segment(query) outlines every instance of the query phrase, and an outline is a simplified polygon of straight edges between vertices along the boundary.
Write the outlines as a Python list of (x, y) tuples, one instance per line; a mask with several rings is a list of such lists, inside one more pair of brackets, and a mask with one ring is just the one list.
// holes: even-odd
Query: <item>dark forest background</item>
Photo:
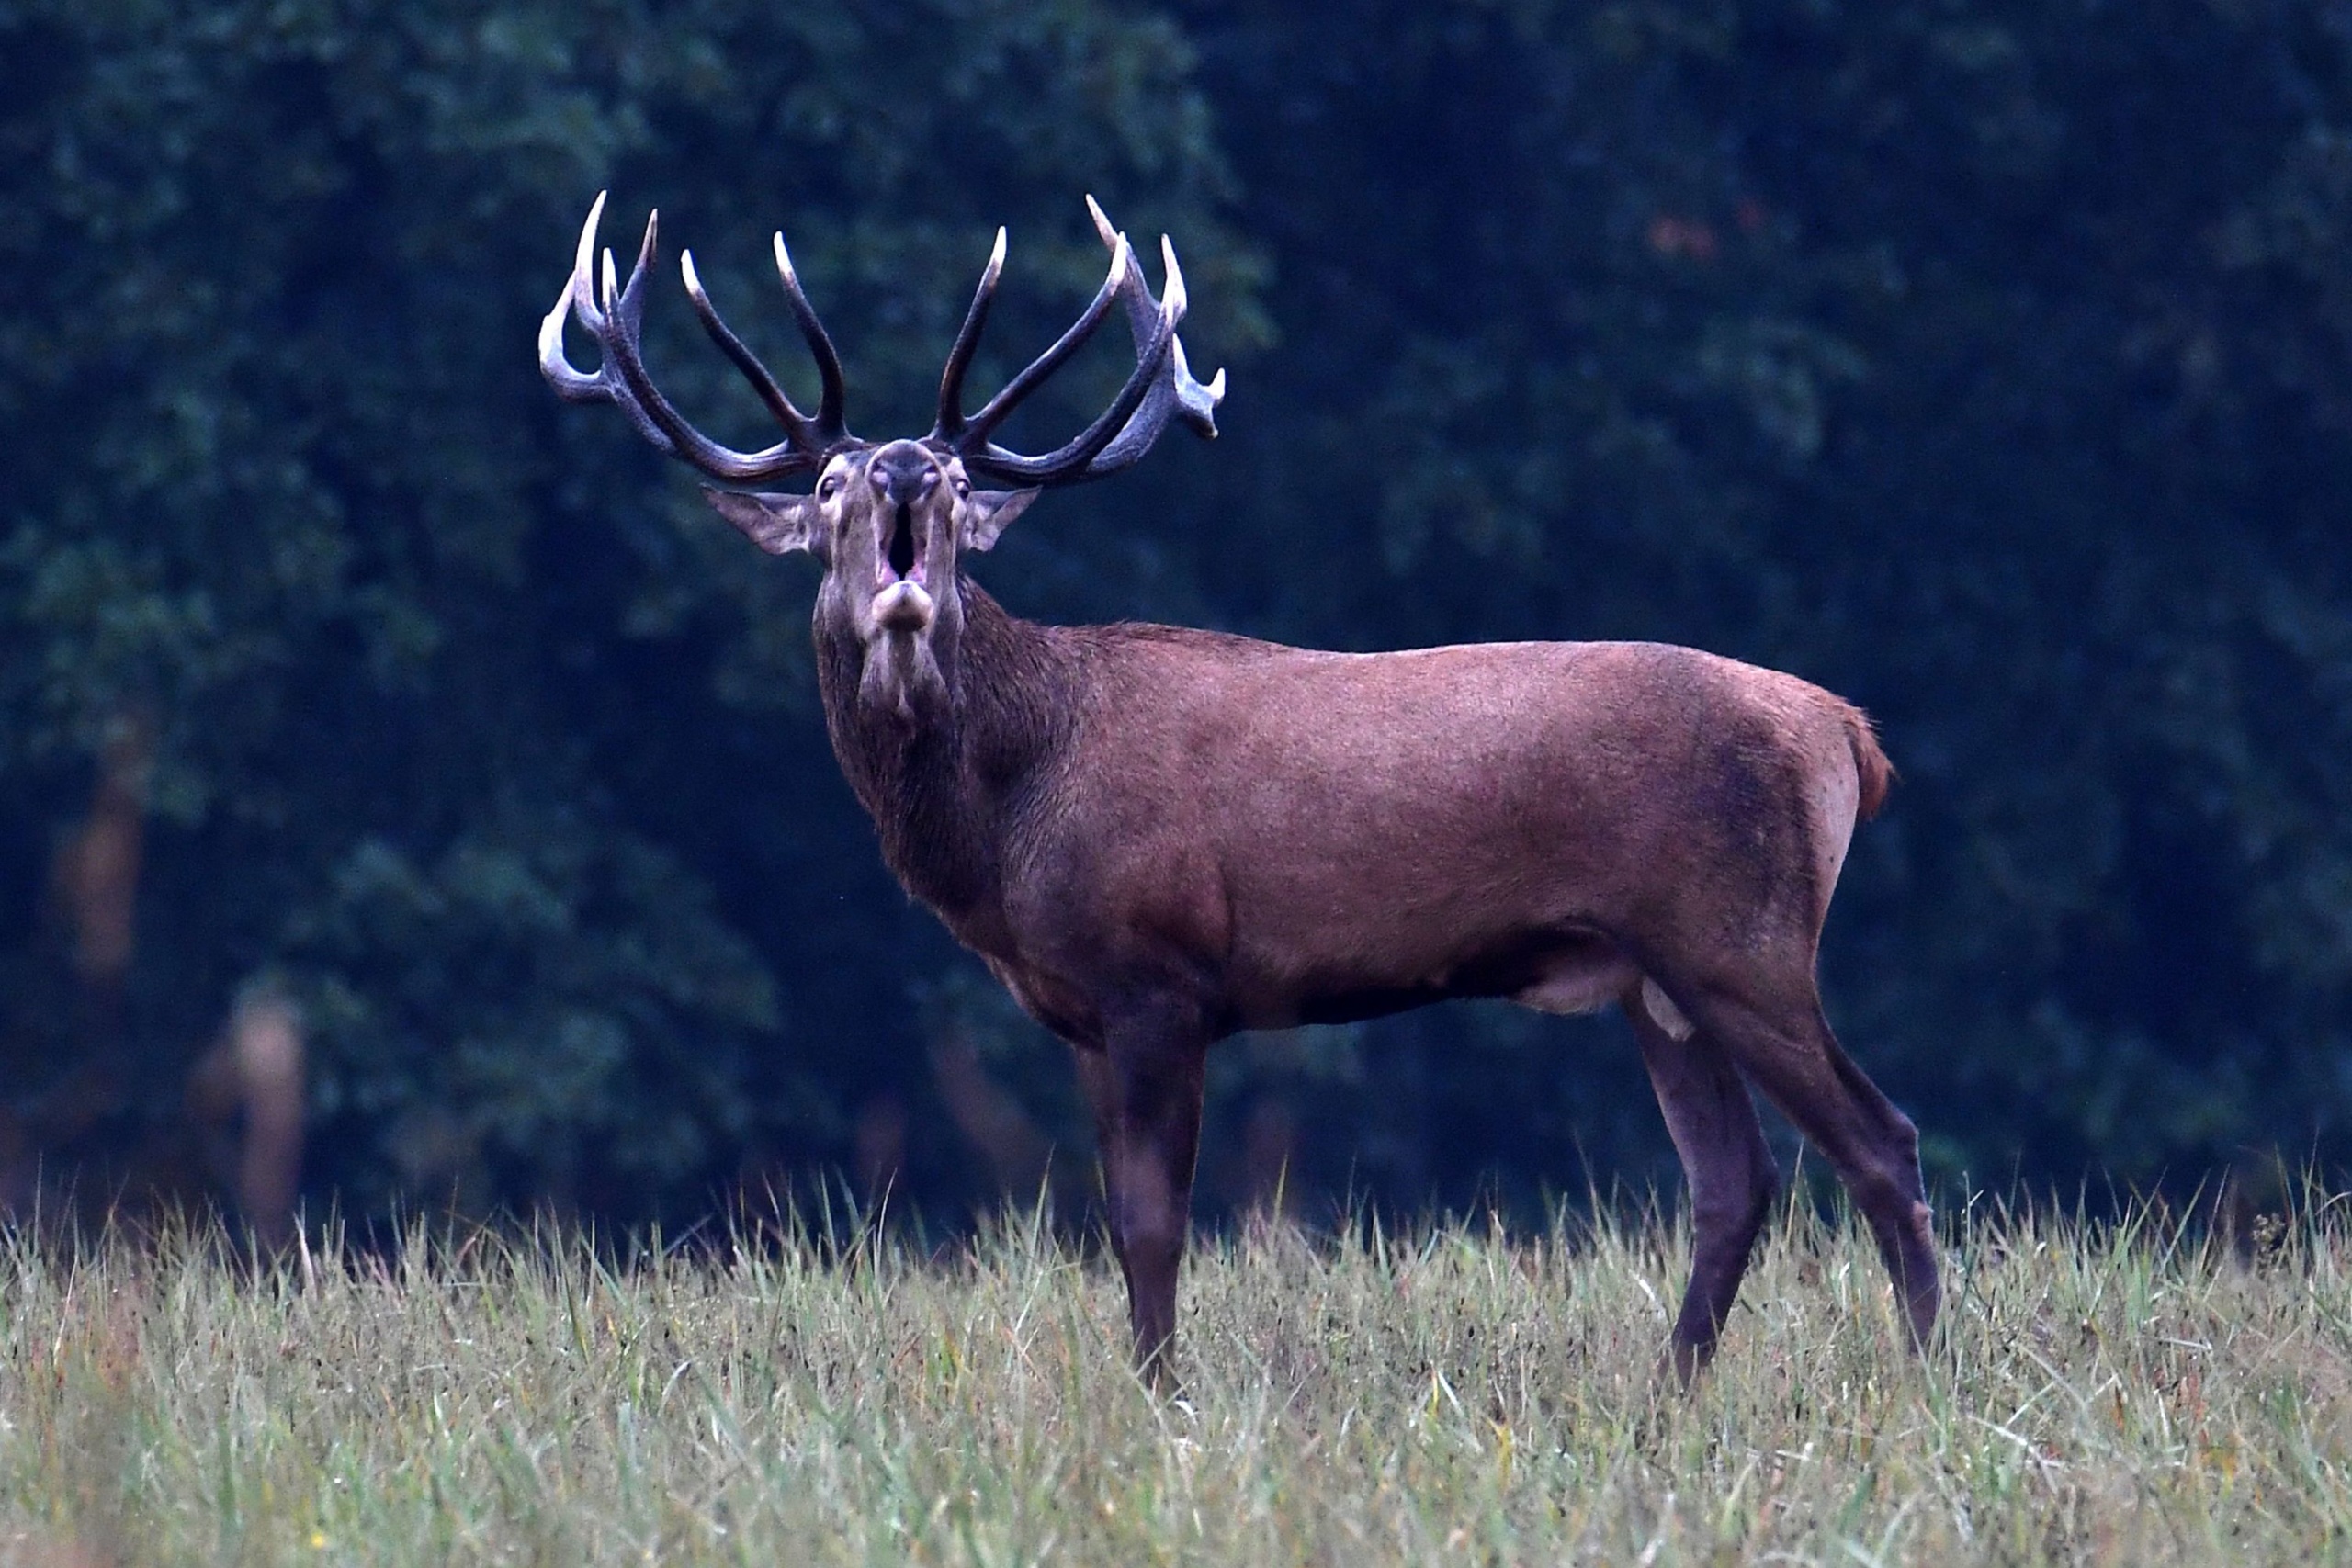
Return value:
[[(1048, 342), (1100, 275), (1084, 191), (1143, 242), (1169, 231), (1187, 263), (1193, 364), (1232, 374), (1217, 444), (1171, 435), (1139, 474), (1047, 499), (975, 573), (1017, 611), (1052, 619), (1160, 618), (1351, 649), (1483, 638), (1632, 637), (1683, 641), (1803, 673), (1873, 711), (1903, 782), (1855, 845), (1824, 961), (1832, 1014), (1853, 1052), (1920, 1123), (1943, 1181), (2187, 1185), (2269, 1152), (2340, 1161), (2352, 1139), (2352, 4), (2249, 0), (1299, 4), (1014, 0), (0, 0), (0, 1202), (209, 1192), (266, 1219), (299, 1192), (365, 1214), (402, 1200), (685, 1222), (738, 1193), (839, 1176), (951, 1222), (1002, 1192), (1085, 1192), (1087, 1144), (1061, 1055), (888, 878), (823, 739), (806, 641), (812, 570), (752, 551), (609, 412), (559, 405), (531, 354), (591, 197), (611, 186), (616, 246), (655, 204), (738, 327), (805, 389), (765, 239), (779, 225), (848, 359), (858, 429), (913, 434), (995, 224), (1013, 234), (984, 382)], [(1256, 1201), (1514, 1204), (1673, 1169), (1623, 1027), (1466, 1006), (1227, 1044), (1215, 1058), (1203, 1213)], [(666, 386), (715, 434), (763, 443), (755, 404), (696, 332), (665, 267), (648, 344)], [(1035, 439), (1077, 427), (1117, 378), (1117, 347), (1025, 417)]]

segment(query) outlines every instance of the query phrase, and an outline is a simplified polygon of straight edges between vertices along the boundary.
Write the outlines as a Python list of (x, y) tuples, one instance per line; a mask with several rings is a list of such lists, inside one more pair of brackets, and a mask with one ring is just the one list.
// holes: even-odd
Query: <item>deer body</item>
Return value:
[[(1917, 1341), (1932, 1329), (1940, 1296), (1913, 1127), (1844, 1054), (1823, 1018), (1814, 976), (1818, 937), (1855, 823), (1883, 799), (1890, 770), (1860, 711), (1803, 680), (1685, 649), (1642, 643), (1496, 643), (1376, 654), (1320, 653), (1182, 627), (1037, 626), (1009, 615), (962, 573), (961, 553), (985, 549), (1043, 487), (1101, 476), (1137, 460), (1170, 418), (1209, 433), (1222, 383), (1193, 381), (1173, 332), (1184, 302), (1171, 249), (1167, 290), (1155, 305), (1125, 242), (1095, 209), (1112, 273), (1080, 323), (973, 417), (961, 413), (960, 384), (999, 273), (1002, 237), (950, 357), (934, 431), (922, 441), (859, 442), (842, 426), (840, 367), (776, 242), (785, 288), (826, 379), (823, 411), (803, 416), (718, 319), (684, 263), (703, 322), (775, 412), (786, 439), (763, 454), (730, 452), (689, 427), (650, 382), (636, 346), (652, 225), (627, 288), (591, 286), (592, 213), (572, 278), (541, 332), (542, 367), (565, 397), (617, 403), (655, 445), (730, 484), (813, 474), (812, 494), (711, 491), (716, 509), (767, 551), (809, 550), (824, 567), (814, 614), (820, 689), (832, 746), (895, 873), (1041, 1021), (1069, 1043), (1094, 1116), (1139, 1365), (1166, 1378), (1209, 1045), (1238, 1030), (1370, 1017), (1452, 997), (1506, 997), (1553, 1013), (1624, 1004), (1692, 1191), (1694, 1269), (1673, 1334), (1672, 1363), (1687, 1378), (1713, 1353), (1778, 1177), (1748, 1091), (1760, 1089), (1831, 1162), (1873, 1231)], [(988, 433), (1121, 303), (1136, 344), (1137, 368), (1109, 411), (1063, 449), (1033, 458), (993, 445)], [(596, 335), (605, 364), (590, 377), (562, 358), (567, 313)], [(973, 474), (1033, 484), (1012, 492), (974, 490)]]
[[(1883, 791), (1883, 764), (1849, 705), (1795, 679), (1681, 648), (1631, 643), (1476, 645), (1386, 654), (1329, 654), (1168, 626), (1045, 627), (1014, 620), (969, 584), (956, 697), (923, 755), (887, 720), (865, 735), (843, 680), (825, 683), (831, 726), (894, 872), (1067, 1038), (1100, 1044), (1100, 1009), (1083, 1002), (1108, 966), (1188, 986), (1216, 1033), (1368, 1017), (1454, 996), (1512, 996), (1555, 1012), (1596, 1010), (1643, 978), (1642, 954), (1673, 968), (1679, 943), (1719, 940), (1725, 921), (1758, 939), (1807, 942), (1822, 918), (1864, 789)], [(1677, 765), (1709, 787), (1661, 789), (1660, 765)], [(1797, 852), (1763, 828), (1803, 837)]]

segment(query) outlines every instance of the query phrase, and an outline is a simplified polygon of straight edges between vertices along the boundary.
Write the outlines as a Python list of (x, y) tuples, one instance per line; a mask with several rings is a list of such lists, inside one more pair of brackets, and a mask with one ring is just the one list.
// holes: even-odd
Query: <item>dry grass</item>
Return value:
[(1684, 1238), (1640, 1222), (1516, 1242), (1471, 1228), (1324, 1243), (1280, 1230), (1200, 1249), (1185, 1285), (1187, 1400), (1157, 1402), (1124, 1371), (1124, 1307), (1114, 1274), (1016, 1223), (943, 1262), (879, 1245), (843, 1262), (812, 1241), (608, 1266), (575, 1238), (417, 1237), (389, 1261), (328, 1252), (255, 1274), (213, 1233), (96, 1244), (75, 1264), (24, 1241), (1, 1249), (0, 1559), (30, 1563), (951, 1563), (2298, 1562), (2351, 1555), (2352, 1236), (2325, 1219), (2296, 1222), (2250, 1268), (2146, 1221), (2110, 1228), (1994, 1216), (1959, 1227), (1948, 1345), (1924, 1368), (1903, 1355), (1876, 1260), (1850, 1233), (1795, 1217), (1777, 1227), (1711, 1379), (1686, 1399), (1655, 1380)]

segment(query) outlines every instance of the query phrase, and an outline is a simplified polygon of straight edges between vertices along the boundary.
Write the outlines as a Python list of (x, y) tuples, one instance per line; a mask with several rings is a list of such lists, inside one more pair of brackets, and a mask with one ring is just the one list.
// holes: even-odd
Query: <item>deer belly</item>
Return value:
[(1511, 993), (1510, 1000), (1533, 1010), (1559, 1015), (1580, 1015), (1596, 1011), (1623, 996), (1644, 978), (1632, 962), (1617, 952), (1584, 947), (1553, 959), (1533, 982)]
[(1588, 961), (1573, 962), (1511, 997), (1515, 1002), (1537, 1010), (1562, 1015), (1581, 1015), (1600, 1010), (1611, 1001), (1627, 998), (1638, 981), (1640, 1008), (1657, 1027), (1676, 1042), (1690, 1039), (1695, 1027), (1657, 984), (1622, 958), (1598, 964)]

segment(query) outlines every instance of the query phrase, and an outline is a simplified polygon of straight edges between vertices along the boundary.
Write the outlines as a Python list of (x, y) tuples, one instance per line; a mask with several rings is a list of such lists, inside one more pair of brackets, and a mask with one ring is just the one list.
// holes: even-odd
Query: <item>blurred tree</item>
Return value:
[[(752, 557), (616, 424), (558, 408), (527, 349), (594, 191), (616, 184), (623, 209), (660, 196), (738, 318), (775, 337), (763, 227), (789, 218), (806, 274), (852, 353), (861, 424), (882, 428), (921, 401), (997, 220), (1024, 229), (998, 341), (1045, 336), (1102, 265), (1077, 197), (1091, 187), (1136, 224), (1164, 217), (1188, 237), (1203, 283), (1247, 300), (1246, 257), (1219, 267), (1218, 173), (1182, 46), (1167, 24), (1089, 3), (856, 6), (156, 4), (0, 4), (0, 263), (18, 283), (0, 320), (0, 403), (16, 455), (0, 473), (0, 766), (16, 907), (31, 912), (46, 837), (65, 828), (109, 735), (151, 727), (144, 882), (121, 1036), (93, 1037), (41, 933), (7, 944), (9, 1094), (31, 1119), (99, 1053), (115, 1096), (85, 1153), (178, 1115), (181, 1075), (243, 985), (270, 975), (302, 1004), (312, 1035), (313, 1184), (371, 1206), (397, 1189), (475, 1201), (552, 1198), (630, 1215), (699, 1205), (747, 1163), (839, 1158), (848, 1101), (922, 1055), (888, 974), (908, 917), (859, 864), (854, 914), (798, 880), (811, 859), (870, 859), (809, 714), (797, 581)], [(654, 349), (697, 407), (756, 409), (673, 308)], [(855, 957), (860, 974), (829, 989), (797, 969)]]
[[(1870, 705), (1906, 779), (1887, 818), (1861, 832), (1826, 953), (1833, 1010), (1884, 1085), (1916, 1110), (1945, 1169), (2188, 1181), (2251, 1145), (2343, 1156), (2352, 1119), (2349, 619), (2346, 228), (2352, 220), (2352, 6), (2299, 4), (2063, 8), (1987, 0), (1848, 6), (1792, 3), (1462, 4), (1295, 11), (1200, 0), (1183, 5), (1243, 186), (1242, 222), (1278, 259), (1268, 308), (1294, 349), (1252, 368), (1257, 396), (1299, 417), (1237, 420), (1220, 473), (1289, 530), (1294, 558), (1385, 564), (1221, 585), (1247, 625), (1355, 645), (1520, 635), (1662, 637), (1794, 669)], [(1382, 1027), (1445, 1077), (1467, 1021), (1419, 1018)], [(1640, 1092), (1631, 1074), (1576, 1065), (1550, 1092), (1598, 1107)], [(1504, 1165), (1522, 1176), (1560, 1158), (1521, 1143)]]
[[(2260, 1144), (2342, 1154), (2352, 1116), (2352, 548), (2340, 501), (2352, 452), (2352, 6), (2331, 0), (2054, 8), (2013, 0), (1262, 3), (584, 4), (0, 4), (0, 892), (26, 919), (0, 939), (0, 1161), (119, 1151), (179, 1114), (181, 1077), (238, 998), (275, 985), (308, 1019), (312, 1192), (566, 1201), (622, 1216), (696, 1210), (718, 1185), (832, 1166), (951, 1207), (1009, 1180), (1084, 1188), (1060, 1150), (1084, 1139), (1060, 1061), (882, 873), (813, 715), (804, 571), (754, 557), (615, 419), (558, 405), (527, 360), (594, 191), (691, 244), (716, 299), (797, 391), (808, 386), (764, 255), (778, 222), (849, 360), (856, 429), (913, 431), (995, 223), (1013, 227), (1012, 272), (978, 379), (1004, 373), (1061, 327), (1102, 265), (1077, 194), (1184, 246), (1197, 361), (1240, 357), (1223, 443), (1155, 453), (1151, 475), (1055, 498), (978, 570), (1016, 610), (1062, 619), (1149, 615), (1346, 648), (1516, 636), (1668, 637), (1794, 669), (1872, 706), (1906, 782), (1858, 842), (1827, 950), (1833, 1013), (1951, 1171), (2185, 1179)], [(1449, 1010), (1236, 1046), (1218, 1060), (1203, 1187), (1217, 1203), (1350, 1190), (1408, 1206), (1661, 1172), (1664, 1144), (1631, 1045), (1495, 1007)], [(663, 281), (649, 352), (698, 423), (748, 439), (756, 408)], [(1083, 419), (1116, 372), (1114, 353), (1023, 414), (1025, 439)], [(100, 995), (94, 931), (130, 945)]]

